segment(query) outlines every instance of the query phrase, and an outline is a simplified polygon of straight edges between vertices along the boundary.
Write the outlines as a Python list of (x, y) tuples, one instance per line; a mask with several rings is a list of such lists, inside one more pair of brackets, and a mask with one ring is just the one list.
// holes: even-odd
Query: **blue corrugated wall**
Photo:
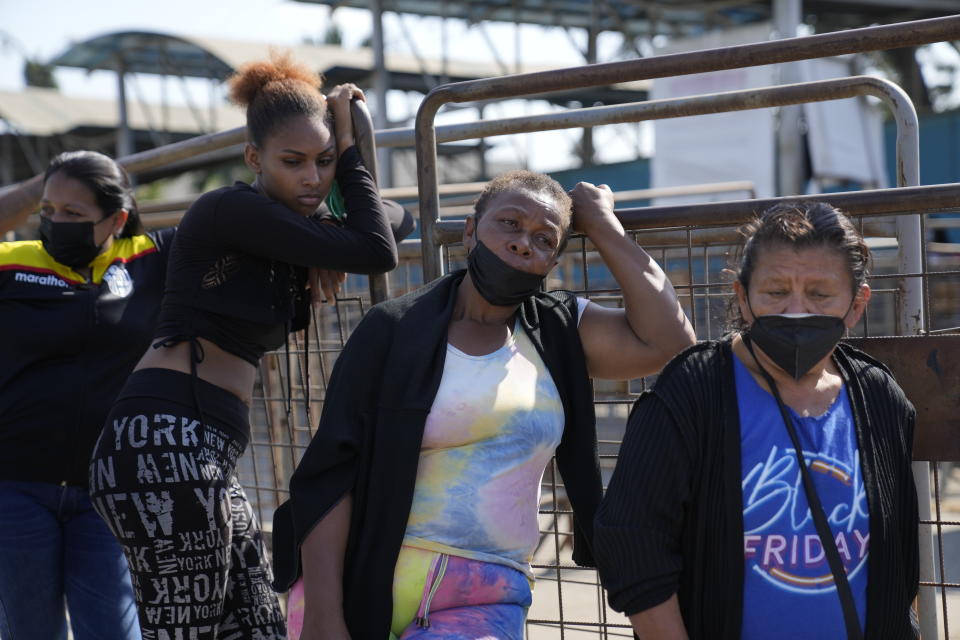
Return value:
[[(921, 184), (936, 184), (960, 182), (960, 109), (946, 112), (921, 116), (920, 121), (920, 166)], [(896, 186), (895, 159), (895, 142), (896, 128), (892, 120), (885, 123), (885, 144), (888, 181), (890, 186)], [(939, 241), (960, 243), (960, 229), (936, 230), (934, 239)], [(944, 214), (950, 216), (956, 214)]]

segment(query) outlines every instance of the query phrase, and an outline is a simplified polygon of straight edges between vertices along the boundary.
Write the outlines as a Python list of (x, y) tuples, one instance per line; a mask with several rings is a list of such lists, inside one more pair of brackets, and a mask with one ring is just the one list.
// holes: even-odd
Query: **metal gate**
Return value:
[[(253, 437), (239, 468), (242, 482), (266, 530), (271, 529), (273, 509), (286, 497), (287, 481), (315, 430), (331, 370), (347, 337), (374, 300), (403, 293), (465, 262), (459, 242), (463, 222), (441, 220), (436, 151), (437, 142), (515, 133), (761, 108), (863, 95), (876, 95), (890, 107), (897, 123), (898, 188), (807, 197), (825, 200), (849, 213), (872, 240), (875, 263), (870, 283), (875, 295), (854, 339), (889, 363), (919, 410), (915, 474), (921, 498), (921, 590), (919, 608), (924, 638), (950, 638), (949, 614), (960, 606), (960, 477), (953, 464), (960, 459), (960, 343), (960, 255), (929, 252), (923, 240), (926, 225), (945, 223), (928, 219), (929, 214), (960, 209), (960, 184), (919, 187), (917, 116), (902, 90), (880, 79), (859, 77), (686, 98), (575, 110), (551, 115), (435, 127), (432, 120), (443, 103), (498, 99), (571, 88), (783, 62), (960, 39), (960, 16), (719, 49), (447, 85), (434, 89), (421, 104), (415, 129), (378, 131), (378, 146), (417, 145), (422, 242), (403, 242), (400, 267), (386, 280), (369, 287), (363, 278), (352, 277), (338, 303), (315, 311), (308, 341), (303, 334), (291, 336), (288, 347), (263, 357), (251, 414)], [(737, 245), (736, 227), (781, 198), (617, 210), (628, 232), (657, 259), (669, 276), (700, 339), (717, 338), (724, 332), (729, 282), (724, 274)], [(538, 581), (526, 626), (529, 638), (632, 637), (626, 619), (610, 611), (594, 570), (576, 568), (570, 560), (571, 516), (561, 480), (552, 465), (545, 472), (540, 520), (541, 542), (533, 562)], [(621, 305), (620, 290), (588, 241), (575, 237), (548, 283), (551, 288), (567, 288), (604, 305)], [(627, 413), (637, 394), (653, 379), (595, 385), (595, 398), (602, 467), (606, 481), (615, 463)], [(243, 141), (242, 128), (204, 137), (119, 159), (133, 173)]]

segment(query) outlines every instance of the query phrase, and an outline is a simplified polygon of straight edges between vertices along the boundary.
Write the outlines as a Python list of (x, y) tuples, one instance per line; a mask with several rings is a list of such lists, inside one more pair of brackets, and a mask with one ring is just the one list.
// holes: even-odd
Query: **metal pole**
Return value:
[(791, 202), (801, 199), (825, 202), (843, 210), (850, 217), (899, 215), (906, 211), (929, 213), (956, 211), (960, 202), (960, 183), (919, 186), (785, 197), (656, 207), (618, 209), (616, 213), (627, 230), (655, 229), (677, 225), (680, 219), (684, 226), (703, 227), (730, 226), (744, 223), (757, 213), (780, 203)]
[[(923, 271), (922, 225), (920, 215), (903, 215), (897, 217), (896, 225), (899, 273), (918, 274)], [(899, 335), (919, 335), (927, 329), (923, 301), (923, 282), (917, 277), (901, 278), (898, 314)], [(920, 186), (919, 145), (919, 123), (910, 123), (910, 128), (917, 127), (916, 134), (900, 126), (898, 121), (897, 138), (897, 185), (901, 187)], [(937, 638), (939, 631), (936, 597), (936, 589), (932, 587), (921, 587), (918, 594), (919, 623), (922, 638)], [(924, 460), (912, 463), (912, 470), (918, 496), (918, 514), (921, 521), (932, 521), (930, 474), (930, 464)], [(921, 582), (932, 582), (936, 581), (933, 530), (925, 526), (918, 532), (919, 562), (919, 578)], [(904, 98), (910, 100), (904, 92)]]
[[(597, 46), (598, 30), (597, 21), (597, 2), (591, 3), (591, 10), (590, 14), (591, 24), (586, 30), (587, 44), (585, 55), (585, 61), (589, 64), (596, 64), (598, 60), (597, 53)], [(582, 132), (580, 153), (581, 157), (581, 167), (588, 167), (593, 166), (595, 159), (595, 151), (593, 129), (589, 127), (585, 127)]]
[(15, 181), (15, 176), (13, 167), (12, 136), (16, 135), (8, 125), (5, 132), (2, 136), (2, 152), (0, 152), (0, 156), (2, 156), (2, 161), (0, 161), (0, 183), (7, 185), (11, 184)]
[[(375, 183), (379, 185), (379, 167), (382, 166), (377, 159), (377, 154), (373, 121), (365, 102), (356, 100), (351, 103), (351, 116), (354, 128), (357, 148)], [(384, 273), (368, 275), (369, 291), (372, 303), (376, 304), (385, 300), (389, 297), (389, 273)]]
[[(824, 99), (846, 97), (868, 93), (893, 100), (897, 94), (889, 88), (890, 84), (875, 78), (858, 77), (738, 92), (730, 92), (712, 95), (593, 108), (493, 122), (483, 122), (449, 126), (438, 128), (444, 141), (474, 138), (526, 131), (534, 131), (643, 120), (718, 112), (722, 110), (756, 108), (811, 100), (811, 86), (819, 86)], [(132, 173), (167, 165), (182, 159), (243, 142), (245, 138), (245, 129), (240, 127), (228, 131), (201, 136), (181, 142), (119, 158), (119, 162)], [(378, 131), (377, 142), (379, 146), (404, 146), (418, 141), (418, 156), (424, 154), (433, 160), (425, 163), (418, 161), (418, 168), (421, 208), (426, 198), (436, 200), (434, 217), (439, 210), (439, 194), (435, 177), (437, 129), (431, 125), (423, 131), (422, 138), (416, 138), (416, 129)], [(424, 275), (427, 282), (441, 274), (440, 250), (433, 238), (435, 220), (421, 210), (423, 234)], [(439, 103), (424, 101), (428, 108), (439, 108)], [(777, 94), (779, 102), (770, 102), (772, 94)], [(418, 122), (426, 113), (421, 106)], [(856, 89), (857, 85), (871, 90)], [(713, 105), (706, 109), (704, 102)]]
[(448, 35), (448, 0), (442, 0), (441, 5), (441, 73), (440, 82), (445, 83), (449, 82), (449, 58)]
[(170, 112), (168, 96), (168, 75), (164, 72), (161, 76), (160, 80), (161, 100), (161, 117), (162, 121), (161, 125), (164, 142), (169, 143), (171, 135)]
[(246, 139), (246, 130), (244, 126), (225, 131), (199, 136), (168, 145), (120, 157), (116, 160), (129, 172), (135, 173), (169, 165), (180, 160), (191, 158), (204, 153), (243, 143)]
[(484, 79), (444, 85), (431, 91), (421, 103), (416, 120), (418, 183), (420, 190), (420, 219), (423, 238), (423, 264), (425, 281), (435, 278), (443, 271), (433, 232), (439, 210), (439, 200), (437, 188), (435, 117), (441, 106), (446, 103), (512, 97), (568, 89), (607, 85), (621, 82), (778, 63), (923, 44), (960, 38), (960, 15), (872, 27), (797, 38), (578, 67), (512, 76)]
[(514, 65), (515, 73), (520, 74), (522, 71), (522, 51), (521, 24), (518, 16), (517, 15), (517, 5), (515, 1), (513, 5), (514, 11)]
[[(799, 105), (791, 105), (779, 108), (779, 124), (777, 132), (777, 153), (778, 191), (781, 196), (805, 193), (805, 152), (803, 135), (801, 131), (803, 108)], [(780, 39), (794, 38), (801, 22), (802, 10), (802, 0), (775, 0), (773, 8), (774, 25)], [(790, 62), (779, 65), (780, 84), (792, 84), (802, 81), (801, 62)]]
[(212, 132), (218, 129), (217, 121), (219, 97), (217, 93), (220, 81), (216, 79), (211, 79), (209, 85), (209, 131)]
[[(508, 134), (625, 123), (777, 106), (866, 95), (874, 95), (890, 103), (902, 92), (891, 82), (868, 76), (855, 76), (829, 80), (685, 97), (576, 109), (560, 112), (510, 118), (494, 121), (481, 121), (433, 127), (431, 133), (437, 142), (447, 142)], [(420, 134), (415, 127), (377, 131), (377, 144), (381, 146), (401, 147), (415, 145)], [(891, 103), (891, 110), (901, 108)]]
[[(373, 88), (376, 99), (375, 124), (377, 129), (386, 129), (389, 123), (387, 112), (387, 97), (390, 81), (385, 62), (383, 27), (383, 5), (382, 0), (371, 0), (370, 6), (372, 22), (372, 45), (374, 58), (373, 81)], [(382, 148), (378, 152), (379, 181), (382, 186), (393, 186), (391, 150)]]
[[(478, 143), (479, 169), (479, 180), (485, 181), (489, 179), (488, 172), (488, 166), (486, 158), (486, 142), (484, 138), (479, 138)], [(487, 104), (483, 102), (477, 103), (477, 110), (478, 120), (483, 121), (484, 119), (484, 114)]]
[[(898, 260), (900, 273), (919, 273), (923, 270), (921, 221), (919, 215), (904, 215), (897, 218)], [(924, 314), (922, 283), (918, 278), (902, 278), (899, 284), (900, 288), (899, 327), (901, 335), (917, 335), (923, 333), (927, 327)], [(919, 167), (919, 145), (914, 146), (914, 140), (901, 146), (898, 133), (898, 152), (903, 147), (908, 147), (902, 151), (910, 156), (904, 161), (898, 156), (898, 170), (901, 166), (903, 171), (898, 171), (898, 186), (916, 186), (920, 184)]]
[(427, 283), (443, 275), (443, 268), (440, 244), (434, 234), (436, 224), (439, 219), (439, 201), (437, 167), (436, 131), (433, 125), (434, 118), (441, 105), (439, 101), (429, 102), (426, 98), (419, 107), (416, 120), (415, 134), (417, 167), (417, 175), (419, 194), (423, 282)]
[[(814, 82), (663, 100), (579, 109), (563, 112), (493, 121), (484, 121), (428, 128), (432, 143), (487, 137), (515, 133), (579, 127), (697, 115), (740, 109), (761, 108), (808, 101), (847, 98), (862, 95), (875, 95), (890, 104), (898, 124), (898, 145), (904, 145), (906, 138), (916, 128), (905, 115), (912, 107), (902, 91), (892, 83), (868, 75)], [(118, 158), (118, 162), (131, 174), (167, 166), (188, 158), (243, 143), (245, 139), (245, 127), (195, 137), (190, 139)], [(378, 146), (396, 147), (413, 146), (416, 141), (416, 128), (377, 130), (374, 138)], [(906, 171), (898, 165), (898, 172)]]
[(128, 105), (126, 96), (125, 81), (125, 65), (123, 59), (118, 56), (116, 69), (117, 79), (118, 103), (118, 115), (119, 119), (118, 126), (116, 144), (116, 154), (118, 158), (131, 155), (134, 149), (131, 132), (129, 127), (128, 112)]
[[(916, 166), (919, 146), (919, 126), (916, 112), (909, 98), (900, 87), (888, 81), (868, 76), (853, 77), (689, 97), (584, 109), (536, 117), (515, 118), (496, 122), (480, 122), (446, 126), (430, 131), (444, 141), (468, 139), (480, 134), (495, 135), (552, 129), (708, 114), (729, 111), (762, 108), (871, 95), (880, 99), (890, 108), (897, 126), (897, 173), (902, 183), (912, 174), (908, 166)], [(676, 224), (663, 218), (666, 212), (684, 219), (686, 224), (695, 211), (702, 211), (701, 217), (689, 223), (698, 226), (741, 224), (745, 207), (756, 213), (788, 198), (705, 204), (699, 210), (690, 205), (671, 207), (648, 207), (618, 211), (626, 228), (652, 228)], [(849, 212), (861, 210), (860, 199), (876, 192), (862, 191), (828, 195), (822, 198)], [(455, 242), (462, 231), (462, 223), (447, 223), (438, 221), (431, 236), (439, 243)], [(871, 203), (871, 211), (899, 213), (906, 210), (898, 200), (907, 189), (900, 189), (888, 196), (897, 208), (882, 209)], [(397, 143), (403, 134), (408, 140), (411, 133), (408, 129), (380, 133), (380, 140)], [(958, 205), (947, 198), (941, 201), (942, 209), (955, 209)]]

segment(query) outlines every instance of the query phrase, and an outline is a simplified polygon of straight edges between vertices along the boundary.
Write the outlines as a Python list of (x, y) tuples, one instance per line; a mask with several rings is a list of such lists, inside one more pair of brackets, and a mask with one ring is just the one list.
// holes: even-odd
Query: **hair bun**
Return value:
[(271, 52), (270, 60), (253, 62), (243, 65), (228, 79), (230, 100), (236, 104), (246, 107), (251, 104), (260, 91), (270, 91), (273, 85), (278, 89), (291, 89), (291, 85), (304, 84), (319, 92), (323, 82), (321, 76), (311, 71), (305, 65), (295, 62), (289, 52)]

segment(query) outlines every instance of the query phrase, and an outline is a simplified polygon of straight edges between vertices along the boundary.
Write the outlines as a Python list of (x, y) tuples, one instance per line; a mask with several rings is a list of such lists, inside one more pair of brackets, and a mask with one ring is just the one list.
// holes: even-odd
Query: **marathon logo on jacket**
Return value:
[(17, 282), (21, 282), (40, 285), (61, 287), (66, 288), (70, 286), (67, 282), (52, 274), (43, 275), (18, 271), (13, 278)]

